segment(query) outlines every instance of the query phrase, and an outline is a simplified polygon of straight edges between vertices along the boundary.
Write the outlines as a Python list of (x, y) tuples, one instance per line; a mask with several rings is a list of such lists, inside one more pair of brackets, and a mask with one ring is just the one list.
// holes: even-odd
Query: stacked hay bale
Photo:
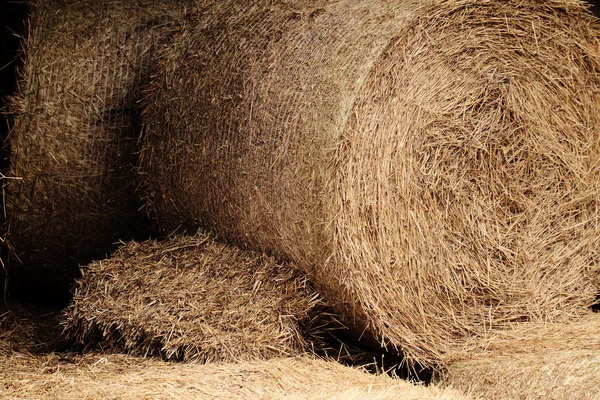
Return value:
[(131, 242), (120, 249), (109, 259), (86, 266), (83, 278), (79, 281), (72, 304), (65, 314), (65, 331), (67, 336), (84, 345), (99, 344), (104, 349), (112, 348), (140, 355), (161, 355), (164, 359), (202, 362), (247, 360), (301, 354), (313, 349), (313, 344), (306, 341), (312, 328), (325, 329), (313, 321), (322, 310), (323, 305), (317, 294), (308, 286), (306, 279), (287, 264), (277, 264), (271, 256), (241, 250), (216, 242), (207, 235), (199, 234), (193, 237), (175, 237), (163, 242), (149, 241), (141, 243)]
[(240, 245), (267, 250), (299, 264), (357, 333), (367, 332), (388, 348), (426, 365), (442, 364), (514, 322), (568, 320), (580, 316), (595, 300), (600, 274), (598, 199), (600, 194), (600, 47), (592, 16), (577, 0), (503, 2), (471, 0), (446, 0), (424, 8), (428, 1), (374, 1), (348, 0), (309, 2), (235, 1), (204, 1), (194, 18), (176, 34), (173, 44), (162, 53), (144, 111), (145, 135), (140, 161), (145, 180), (149, 213), (166, 233), (179, 226), (208, 228)]
[(575, 323), (542, 325), (538, 324), (520, 324), (515, 329), (500, 333), (487, 343), (480, 343), (478, 348), (463, 356), (462, 360), (449, 365), (447, 371), (440, 377), (442, 386), (450, 386), (472, 393), (474, 397), (485, 399), (593, 399), (598, 397), (597, 389), (600, 384), (600, 315), (592, 315)]
[(469, 398), (455, 390), (420, 386), (383, 375), (370, 375), (361, 370), (345, 367), (335, 362), (301, 358), (275, 359), (266, 361), (229, 364), (211, 364), (205, 365), (169, 363), (126, 356), (95, 354), (84, 356), (65, 354), (52, 354), (45, 356), (35, 357), (28, 355), (0, 356), (0, 393), (9, 398), (54, 398), (67, 400), (74, 399), (82, 400), (103, 398), (118, 399), (271, 399), (322, 399), (427, 400), (465, 400)]
[(64, 294), (65, 288), (77, 274), (78, 263), (85, 263), (105, 255), (116, 240), (131, 238), (147, 228), (134, 197), (135, 159), (133, 155), (139, 134), (138, 101), (141, 95), (141, 86), (148, 78), (149, 66), (159, 43), (164, 42), (188, 1), (182, 0), (156, 2), (151, 0), (113, 1), (33, 1), (19, 93), (11, 103), (15, 121), (9, 136), (10, 156), (10, 176), (20, 179), (9, 181), (7, 210), (10, 227), (9, 240), (22, 264), (11, 271), (13, 285), (29, 286), (30, 291)]

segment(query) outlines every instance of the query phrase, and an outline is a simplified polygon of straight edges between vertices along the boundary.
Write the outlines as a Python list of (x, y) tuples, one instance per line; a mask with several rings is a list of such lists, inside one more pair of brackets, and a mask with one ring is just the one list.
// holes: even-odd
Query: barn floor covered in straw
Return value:
[(90, 354), (85, 356), (55, 355), (35, 357), (28, 355), (17, 354), (0, 358), (0, 395), (13, 399), (41, 398), (52, 399), (226, 399), (374, 399), (436, 400), (468, 399), (468, 397), (453, 390), (421, 386), (382, 375), (376, 376), (332, 362), (307, 358), (292, 358), (234, 364), (175, 364), (121, 355)]

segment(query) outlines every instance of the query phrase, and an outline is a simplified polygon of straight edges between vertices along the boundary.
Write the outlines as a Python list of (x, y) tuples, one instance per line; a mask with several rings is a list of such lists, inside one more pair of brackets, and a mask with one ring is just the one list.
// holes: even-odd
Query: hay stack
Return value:
[(213, 399), (230, 400), (245, 399), (326, 399), (421, 400), (465, 400), (469, 398), (453, 390), (419, 386), (383, 375), (374, 376), (336, 363), (303, 358), (276, 359), (258, 362), (234, 364), (214, 364), (202, 365), (169, 363), (125, 356), (94, 354), (82, 356), (67, 354), (56, 354), (38, 357), (17, 354), (10, 356), (0, 356), (0, 395), (12, 399), (25, 399), (38, 398), (67, 400), (74, 399)]
[(464, 390), (481, 399), (597, 399), (600, 382), (600, 316), (595, 315), (576, 323), (570, 324), (553, 324), (544, 326), (529, 324), (504, 332), (493, 340), (465, 356), (463, 360), (449, 365), (446, 373), (441, 377), (442, 385), (451, 386)]
[[(61, 292), (77, 273), (78, 263), (88, 263), (94, 258), (103, 257), (118, 239), (128, 239), (147, 228), (138, 212), (134, 195), (135, 161), (133, 154), (139, 134), (138, 108), (141, 86), (148, 78), (149, 65), (160, 42), (164, 42), (187, 1), (179, 0), (157, 2), (149, 0), (121, 1), (33, 0), (19, 92), (11, 105), (16, 120), (9, 137), (10, 153), (10, 175), (22, 179), (9, 181), (7, 210), (10, 226), (9, 239), (24, 267), (13, 270), (13, 284), (32, 285), (31, 291)], [(34, 279), (43, 287), (36, 287)]]
[(74, 299), (65, 316), (65, 330), (68, 336), (85, 345), (100, 343), (102, 349), (113, 348), (140, 355), (160, 355), (167, 359), (204, 362), (246, 360), (304, 353), (312, 348), (306, 340), (311, 320), (322, 306), (319, 298), (307, 284), (306, 280), (286, 264), (277, 264), (271, 257), (247, 251), (243, 251), (215, 242), (208, 236), (200, 234), (194, 237), (177, 237), (163, 242), (149, 241), (141, 243), (132, 242), (121, 248), (109, 259), (91, 264), (84, 269), (84, 276), (78, 283)]
[(180, 225), (193, 229), (202, 225), (241, 245), (269, 250), (304, 267), (325, 297), (360, 334), (365, 329), (391, 350), (402, 351), (412, 360), (435, 365), (464, 350), (465, 338), (482, 337), (515, 321), (565, 320), (583, 313), (594, 300), (600, 284), (599, 217), (600, 47), (591, 15), (576, 1), (536, 1), (446, 0), (418, 10), (417, 5), (429, 2), (345, 0), (296, 3), (230, 0), (205, 2), (194, 22), (178, 33), (174, 44), (162, 54), (143, 116), (146, 134), (140, 165), (146, 181), (150, 213), (166, 232)]

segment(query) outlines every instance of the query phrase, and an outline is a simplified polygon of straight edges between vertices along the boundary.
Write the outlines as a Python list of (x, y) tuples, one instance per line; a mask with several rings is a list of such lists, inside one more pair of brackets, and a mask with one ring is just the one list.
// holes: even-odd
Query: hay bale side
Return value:
[(546, 352), (527, 356), (506, 356), (459, 363), (451, 365), (445, 379), (454, 389), (468, 391), (474, 398), (483, 399), (497, 399), (558, 400), (569, 399), (592, 400), (598, 398), (598, 387), (600, 383), (600, 349), (593, 351)]
[(160, 355), (166, 359), (204, 362), (246, 360), (298, 354), (311, 350), (311, 344), (307, 342), (311, 322), (323, 305), (319, 297), (309, 286), (306, 280), (289, 265), (276, 263), (273, 258), (262, 254), (244, 251), (216, 242), (208, 235), (199, 234), (193, 237), (176, 237), (163, 242), (151, 241), (125, 244), (109, 259), (91, 264), (84, 269), (84, 276), (79, 281), (72, 304), (65, 313), (65, 334), (83, 345), (99, 345), (104, 349), (111, 348), (139, 355)]
[(120, 355), (92, 354), (83, 356), (68, 354), (53, 354), (41, 357), (18, 354), (10, 356), (0, 356), (0, 394), (10, 399), (43, 398), (54, 398), (67, 400), (108, 399), (219, 399), (223, 400), (252, 399), (325, 399), (422, 400), (467, 400), (467, 396), (453, 390), (419, 386), (383, 375), (376, 376), (332, 362), (302, 358), (276, 359), (259, 362), (232, 364), (212, 364), (202, 365), (169, 363)]
[(7, 210), (10, 229), (8, 238), (20, 263), (11, 272), (13, 285), (35, 286), (28, 291), (44, 291), (62, 293), (78, 272), (78, 264), (104, 257), (118, 239), (130, 239), (147, 230), (147, 224), (139, 212), (134, 193), (135, 188), (134, 153), (139, 134), (138, 107), (142, 84), (147, 81), (150, 65), (158, 45), (165, 41), (187, 2), (183, 0), (161, 2), (147, 1), (77, 1), (73, 0), (45, 1), (32, 1), (19, 92), (10, 104), (15, 120), (9, 136), (10, 156), (10, 176), (20, 180), (9, 180)]
[(542, 322), (526, 323), (518, 323), (499, 331), (490, 332), (485, 339), (473, 338), (468, 347), (463, 353), (455, 353), (452, 362), (459, 362), (469, 360), (475, 360), (493, 357), (514, 356), (521, 355), (526, 356), (548, 352), (555, 353), (560, 352), (565, 353), (579, 351), (593, 351), (600, 350), (600, 314), (590, 313), (576, 320), (565, 323), (546, 323)]
[(435, 378), (439, 385), (446, 387), (450, 386), (470, 393), (475, 397), (483, 399), (597, 399), (597, 388), (600, 383), (600, 314), (591, 314), (578, 321), (566, 324), (536, 324), (532, 323), (516, 324), (513, 328), (498, 332), (487, 340), (479, 343), (448, 366), (444, 373)]
[(470, 337), (483, 337), (516, 321), (568, 320), (579, 316), (595, 301), (600, 282), (600, 222), (598, 218), (600, 135), (600, 47), (592, 15), (577, 1), (505, 1), (443, 0), (428, 8), (417, 8), (427, 2), (350, 1), (346, 0), (298, 4), (208, 0), (161, 56), (143, 114), (146, 135), (140, 163), (146, 181), (149, 212), (166, 232), (178, 226), (209, 228), (240, 245), (268, 250), (303, 267), (321, 292), (359, 333), (369, 332), (389, 349), (405, 353), (409, 359), (428, 364), (442, 363), (464, 350)]

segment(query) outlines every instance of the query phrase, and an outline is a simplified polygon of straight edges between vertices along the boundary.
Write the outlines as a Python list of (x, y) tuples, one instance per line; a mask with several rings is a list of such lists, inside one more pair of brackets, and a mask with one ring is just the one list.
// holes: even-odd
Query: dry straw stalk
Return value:
[(236, 1), (206, 1), (161, 55), (144, 110), (145, 136), (140, 166), (146, 182), (149, 213), (166, 232), (181, 225), (193, 230), (202, 225), (241, 245), (268, 250), (301, 266), (357, 333), (367, 332), (390, 350), (403, 352), (411, 360), (430, 365), (444, 363), (471, 346), (469, 338), (482, 339), (516, 321), (560, 321), (578, 317), (594, 302), (600, 284), (599, 213), (600, 46), (592, 15), (577, 1), (499, 1), (447, 0), (419, 9), (430, 2), (348, 0), (308, 2)]
[(526, 399), (531, 400), (560, 399), (597, 399), (600, 382), (600, 315), (592, 315), (575, 323), (565, 324), (524, 324), (502, 333), (488, 343), (474, 351), (463, 356), (463, 360), (450, 364), (445, 374), (441, 376), (442, 385), (454, 387), (472, 393), (473, 397), (484, 399)]
[(307, 342), (311, 322), (322, 307), (319, 297), (308, 285), (305, 279), (288, 264), (277, 264), (272, 257), (238, 249), (216, 242), (207, 235), (199, 234), (194, 237), (177, 237), (161, 242), (127, 243), (109, 259), (91, 264), (85, 268), (83, 277), (79, 281), (72, 304), (65, 313), (65, 333), (80, 343), (88, 345), (100, 344), (103, 349), (111, 348), (143, 355), (160, 355), (167, 359), (204, 362), (248, 360), (304, 353), (313, 347)]
[[(18, 96), (11, 102), (16, 121), (9, 136), (10, 154), (10, 176), (20, 178), (9, 181), (7, 210), (10, 227), (8, 239), (22, 265), (11, 271), (23, 285), (33, 284), (32, 289), (61, 293), (77, 273), (78, 263), (85, 263), (105, 255), (117, 240), (130, 238), (145, 228), (134, 197), (135, 163), (134, 153), (139, 133), (138, 108), (141, 86), (148, 78), (149, 66), (158, 44), (164, 42), (187, 2), (183, 0), (155, 1), (146, 0), (122, 1), (37, 0), (32, 2), (28, 33), (24, 47), (24, 62)], [(43, 287), (35, 287), (35, 280)]]

